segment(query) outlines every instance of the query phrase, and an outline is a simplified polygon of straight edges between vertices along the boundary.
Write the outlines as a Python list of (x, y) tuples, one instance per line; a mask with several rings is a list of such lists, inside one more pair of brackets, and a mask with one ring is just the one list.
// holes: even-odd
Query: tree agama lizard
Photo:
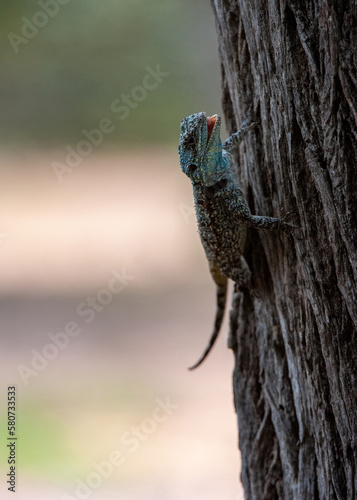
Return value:
[(217, 307), (213, 332), (206, 349), (197, 363), (190, 367), (191, 370), (197, 368), (208, 355), (218, 337), (224, 314), (226, 299), (228, 278), (233, 280), (237, 287), (250, 288), (251, 273), (243, 254), (247, 227), (261, 228), (268, 230), (282, 229), (289, 234), (294, 227), (282, 219), (263, 216), (252, 215), (239, 183), (233, 171), (233, 160), (231, 154), (238, 147), (245, 135), (258, 124), (248, 119), (244, 121), (240, 130), (232, 135), (222, 144), (220, 137), (221, 118), (217, 114), (207, 118), (204, 111), (187, 117), (181, 123), (181, 132), (179, 146), (180, 163), (183, 171), (190, 179), (192, 183), (199, 234), (209, 263), (209, 269), (217, 287), (216, 294)]

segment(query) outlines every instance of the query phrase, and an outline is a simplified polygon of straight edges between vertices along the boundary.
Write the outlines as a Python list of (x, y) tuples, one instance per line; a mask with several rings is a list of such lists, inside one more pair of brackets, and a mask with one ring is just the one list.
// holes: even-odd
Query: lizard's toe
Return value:
[(251, 130), (255, 128), (258, 124), (258, 122), (253, 120), (254, 119), (248, 118), (245, 120), (244, 120), (241, 126), (242, 130), (243, 128), (246, 129)]

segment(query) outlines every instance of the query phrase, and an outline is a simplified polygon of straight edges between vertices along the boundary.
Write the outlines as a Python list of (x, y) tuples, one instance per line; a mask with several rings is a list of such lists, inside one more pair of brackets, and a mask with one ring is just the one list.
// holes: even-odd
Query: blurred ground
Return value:
[[(1, 153), (0, 240), (1, 348), (1, 434), (6, 433), (5, 406), (7, 385), (17, 384), (18, 393), (18, 465), (17, 500), (79, 498), (104, 499), (236, 500), (243, 498), (238, 471), (237, 429), (231, 391), (232, 353), (226, 349), (227, 327), (210, 357), (198, 371), (188, 372), (186, 368), (199, 358), (211, 333), (214, 311), (214, 290), (196, 229), (190, 182), (179, 170), (178, 155), (170, 150), (117, 151), (92, 154), (60, 183), (50, 164), (64, 153), (52, 151), (45, 154), (37, 152)], [(72, 320), (82, 329), (39, 370), (25, 380), (19, 375), (19, 365), (30, 367), (34, 352), (42, 353), (51, 341), (50, 333), (57, 334)], [(107, 302), (88, 324), (89, 316), (79, 315), (77, 307), (89, 298), (106, 297)], [(114, 269), (123, 274), (123, 268), (132, 278), (121, 292), (110, 296), (105, 294)], [(108, 460), (114, 450), (122, 452), (122, 463), (112, 467), (105, 477), (96, 475), (96, 465)], [(169, 415), (160, 410), (161, 422), (156, 419), (154, 410), (168, 399), (176, 406)], [(6, 444), (1, 439), (1, 473), (6, 472)], [(81, 498), (76, 490), (79, 484), (91, 484)], [(2, 478), (0, 498), (11, 497)]]

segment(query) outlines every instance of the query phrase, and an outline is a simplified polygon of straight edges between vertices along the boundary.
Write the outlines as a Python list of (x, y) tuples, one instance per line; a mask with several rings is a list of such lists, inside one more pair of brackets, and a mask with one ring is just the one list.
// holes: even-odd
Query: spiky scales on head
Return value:
[(191, 180), (193, 184), (199, 184), (208, 187), (216, 183), (219, 178), (225, 171), (227, 166), (228, 160), (223, 152), (220, 136), (221, 118), (217, 115), (207, 117), (205, 112), (201, 112), (186, 117), (181, 123), (181, 132), (179, 146), (180, 163), (182, 170)]

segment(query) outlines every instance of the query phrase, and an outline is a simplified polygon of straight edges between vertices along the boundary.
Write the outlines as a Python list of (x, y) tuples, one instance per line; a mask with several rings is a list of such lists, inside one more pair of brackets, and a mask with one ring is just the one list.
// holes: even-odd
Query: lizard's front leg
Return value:
[(288, 223), (283, 220), (285, 219), (276, 218), (265, 216), (261, 216), (248, 214), (244, 214), (242, 217), (242, 221), (244, 221), (245, 225), (249, 227), (253, 227), (258, 229), (273, 230), (279, 229), (284, 231), (285, 233), (289, 234), (295, 229), (299, 227)]
[(227, 290), (227, 284), (228, 280), (226, 276), (222, 274), (218, 266), (214, 262), (210, 261), (209, 264), (210, 272), (216, 284), (216, 302), (217, 300), (216, 314), (213, 332), (212, 333), (208, 345), (200, 359), (192, 366), (188, 369), (192, 370), (198, 367), (205, 359), (211, 350), (219, 334), (223, 319), (225, 309)]
[(238, 147), (241, 142), (248, 132), (256, 127), (258, 123), (248, 118), (242, 124), (240, 130), (233, 134), (223, 143), (222, 148), (226, 151), (231, 153), (235, 151)]

